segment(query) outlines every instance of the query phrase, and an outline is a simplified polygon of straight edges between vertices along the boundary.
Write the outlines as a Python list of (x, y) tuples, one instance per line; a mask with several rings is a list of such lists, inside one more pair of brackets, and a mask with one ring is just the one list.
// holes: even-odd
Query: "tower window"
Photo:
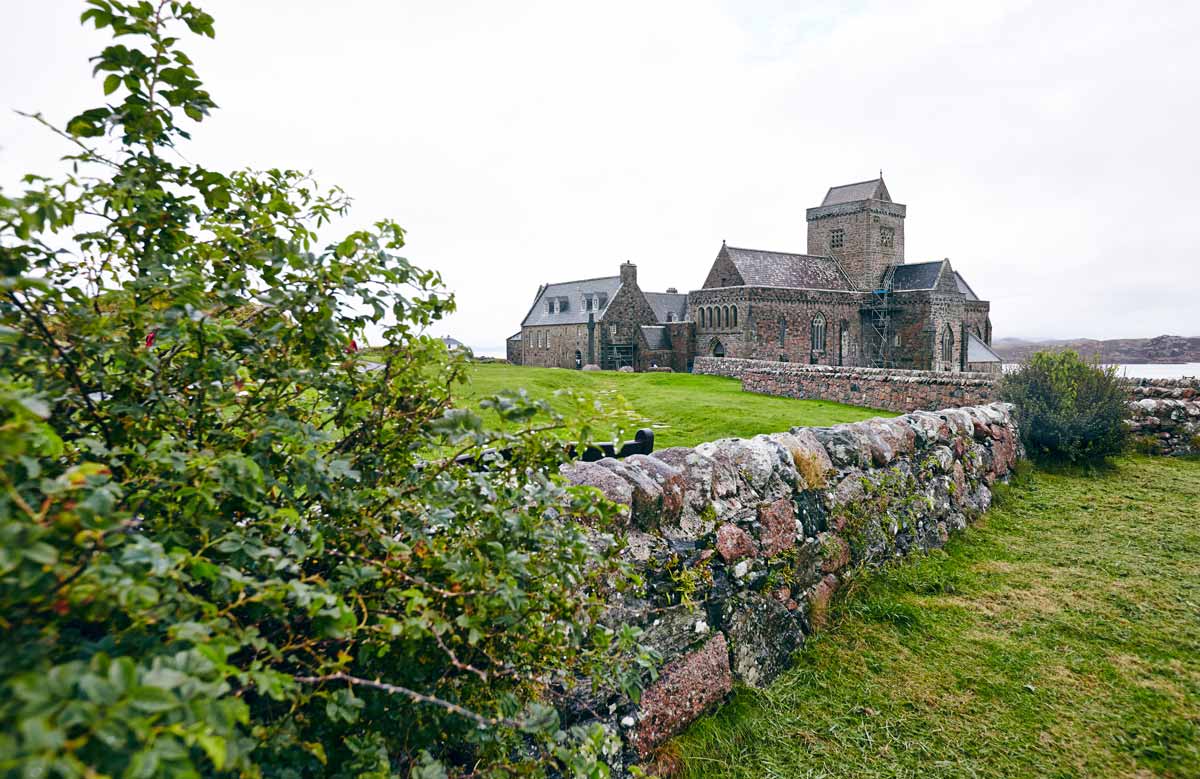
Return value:
[(889, 226), (880, 226), (880, 244), (882, 248), (894, 248), (894, 237), (895, 231), (893, 227)]
[(838, 228), (832, 230), (830, 236), (830, 248), (842, 248), (844, 245), (845, 237), (845, 233), (844, 229)]
[(954, 339), (952, 330), (948, 324), (943, 331), (941, 347), (941, 353), (942, 361), (948, 363), (953, 360)]

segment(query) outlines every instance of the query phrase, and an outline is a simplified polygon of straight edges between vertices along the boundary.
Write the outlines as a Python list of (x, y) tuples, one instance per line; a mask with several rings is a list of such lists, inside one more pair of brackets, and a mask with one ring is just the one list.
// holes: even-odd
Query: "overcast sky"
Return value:
[[(297, 167), (344, 187), (357, 201), (347, 229), (388, 215), (409, 229), (408, 258), (442, 272), (458, 298), (459, 312), (438, 329), (484, 351), (502, 352), (504, 337), (517, 330), (539, 283), (616, 274), (620, 261), (635, 261), (643, 290), (698, 289), (723, 239), (743, 247), (805, 252), (805, 209), (818, 204), (829, 186), (884, 175), (894, 200), (908, 204), (907, 261), (948, 258), (991, 306), (995, 337), (1136, 337), (1163, 334), (1200, 335), (1200, 150), (1200, 2), (847, 2), (729, 1), (484, 2), (380, 0), (195, 0), (216, 17), (217, 38), (184, 43), (221, 110), (197, 129), (185, 155), (210, 167)], [(0, 0), (0, 187), (11, 192), (23, 172), (54, 172), (62, 144), (7, 109), (39, 110), (59, 123), (102, 99), (87, 60), (107, 38), (78, 24), (78, 0)]]

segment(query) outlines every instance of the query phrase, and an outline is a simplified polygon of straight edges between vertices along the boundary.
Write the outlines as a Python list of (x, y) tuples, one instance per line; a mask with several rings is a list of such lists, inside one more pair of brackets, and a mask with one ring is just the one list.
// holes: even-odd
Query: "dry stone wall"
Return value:
[(820, 399), (873, 408), (904, 412), (986, 404), (998, 398), (995, 376), (981, 373), (917, 371), (853, 367), (836, 367), (758, 360), (697, 358), (693, 372), (741, 378), (744, 391), (787, 397)]
[(637, 703), (616, 693), (570, 694), (559, 701), (566, 720), (579, 723), (600, 721), (621, 737), (622, 753), (611, 756), (618, 776), (630, 765), (654, 760), (657, 748), (728, 694), (735, 682), (764, 686), (788, 665), (793, 652), (826, 621), (830, 599), (854, 571), (917, 551), (939, 547), (991, 505), (993, 484), (1006, 479), (1022, 453), (1010, 406), (996, 403), (822, 428), (801, 428), (751, 439), (729, 439), (615, 460), (571, 463), (562, 470), (570, 483), (594, 487), (624, 507), (628, 545), (624, 552), (645, 581), (640, 591), (613, 596), (608, 621), (642, 628), (644, 641), (662, 656), (661, 670)]
[(1131, 403), (1132, 414), (1129, 423), (1139, 449), (1152, 454), (1177, 455), (1200, 454), (1200, 379), (1181, 379), (1131, 380), (1131, 393), (1135, 399)]

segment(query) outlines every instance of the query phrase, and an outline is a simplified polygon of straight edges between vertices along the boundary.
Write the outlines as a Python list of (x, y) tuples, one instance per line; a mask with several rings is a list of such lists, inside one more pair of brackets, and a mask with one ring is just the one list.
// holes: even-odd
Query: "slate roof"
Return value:
[(766, 251), (725, 246), (725, 250), (747, 286), (777, 287), (803, 289), (842, 290), (853, 290), (852, 285), (834, 259), (827, 257)]
[(670, 349), (670, 343), (667, 337), (666, 327), (660, 326), (654, 326), (644, 325), (640, 327), (643, 336), (649, 349)]
[(518, 332), (513, 335), (508, 337), (507, 341), (522, 341), (522, 332)]
[(968, 332), (968, 363), (1003, 362), (1002, 358), (980, 339), (975, 334)]
[[(546, 285), (539, 293), (533, 305), (523, 321), (522, 326), (577, 324), (587, 323), (588, 313), (583, 302), (584, 295), (604, 295), (610, 303), (621, 285), (620, 276), (614, 276), (565, 282)], [(549, 298), (561, 299), (565, 298), (569, 303), (566, 311), (557, 310), (553, 313), (547, 312), (547, 302)], [(601, 319), (604, 309), (594, 310), (597, 320)]]
[(930, 290), (936, 286), (944, 261), (935, 261), (931, 262), (895, 265), (892, 284), (892, 291)]
[(860, 201), (875, 198), (877, 193), (882, 188), (881, 194), (889, 199), (881, 178), (844, 185), (831, 187), (820, 206), (826, 206)]
[(686, 317), (687, 301), (687, 295), (676, 293), (644, 292), (644, 297), (654, 311), (657, 322), (668, 322), (667, 316), (668, 312), (674, 314), (673, 321), (684, 321)]
[(978, 301), (979, 299), (973, 290), (961, 275), (955, 270), (955, 278), (958, 289), (969, 301)]

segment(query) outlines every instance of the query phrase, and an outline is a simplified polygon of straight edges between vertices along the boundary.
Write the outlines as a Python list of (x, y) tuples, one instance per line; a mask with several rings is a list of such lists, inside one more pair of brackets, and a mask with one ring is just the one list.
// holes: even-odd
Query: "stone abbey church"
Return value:
[(989, 347), (992, 337), (988, 301), (981, 300), (948, 260), (906, 264), (904, 254), (906, 205), (894, 202), (881, 178), (830, 188), (820, 206), (807, 210), (807, 253), (786, 253), (721, 245), (701, 288), (687, 293), (642, 291), (634, 263), (622, 263), (619, 275), (541, 285), (519, 331), (506, 342), (509, 362), (532, 366), (578, 368), (591, 364), (613, 369), (689, 371), (696, 356), (751, 358), (836, 366), (858, 366), (946, 371), (999, 370), (1000, 360)]

